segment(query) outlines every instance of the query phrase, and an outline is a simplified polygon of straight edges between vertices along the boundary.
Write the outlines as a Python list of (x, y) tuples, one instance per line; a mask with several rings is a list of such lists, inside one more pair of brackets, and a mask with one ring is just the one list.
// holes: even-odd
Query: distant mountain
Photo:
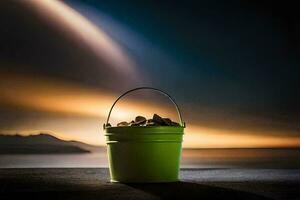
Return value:
[(62, 140), (51, 135), (43, 133), (37, 135), (22, 136), (20, 135), (0, 135), (0, 154), (61, 154), (84, 153), (89, 153), (93, 151), (103, 150), (103, 148), (96, 146), (89, 145), (81, 142), (73, 141), (68, 141)]

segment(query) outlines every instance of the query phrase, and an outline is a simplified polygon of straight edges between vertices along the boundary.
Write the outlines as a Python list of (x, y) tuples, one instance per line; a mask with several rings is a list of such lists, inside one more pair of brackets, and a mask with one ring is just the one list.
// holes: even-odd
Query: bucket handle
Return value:
[(129, 93), (133, 92), (134, 91), (145, 89), (146, 90), (153, 90), (158, 92), (168, 97), (171, 102), (172, 102), (176, 109), (178, 116), (179, 116), (180, 124), (183, 127), (185, 127), (185, 122), (183, 122), (181, 113), (179, 108), (177, 104), (173, 98), (170, 95), (163, 91), (162, 90), (151, 87), (140, 87), (136, 88), (129, 90), (118, 97), (115, 101), (110, 109), (107, 119), (106, 124), (103, 125), (104, 130), (109, 122), (109, 118), (110, 120), (111, 113), (116, 103), (123, 97)]

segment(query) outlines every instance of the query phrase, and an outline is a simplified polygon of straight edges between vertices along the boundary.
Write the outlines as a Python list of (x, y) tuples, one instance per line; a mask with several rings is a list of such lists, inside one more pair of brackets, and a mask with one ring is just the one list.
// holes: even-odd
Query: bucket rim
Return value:
[(136, 126), (130, 127), (132, 126), (119, 127), (113, 126), (115, 127), (108, 127), (105, 129), (105, 133), (116, 134), (114, 133), (131, 134), (184, 134), (184, 127), (180, 126), (140, 126)]

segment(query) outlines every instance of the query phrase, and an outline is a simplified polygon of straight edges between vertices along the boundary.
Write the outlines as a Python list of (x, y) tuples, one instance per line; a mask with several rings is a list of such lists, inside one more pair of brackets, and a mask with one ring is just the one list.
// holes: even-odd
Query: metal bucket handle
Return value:
[(177, 111), (178, 117), (179, 115), (180, 125), (183, 127), (185, 127), (185, 122), (183, 122), (182, 117), (180, 110), (178, 106), (174, 100), (170, 95), (163, 91), (162, 90), (150, 87), (139, 87), (130, 90), (124, 93), (117, 98), (113, 104), (109, 112), (107, 119), (106, 124), (103, 125), (104, 130), (109, 122), (110, 116), (113, 109), (115, 105), (121, 98), (129, 93), (133, 92), (133, 91), (145, 89), (149, 90), (153, 90), (159, 92), (164, 95), (168, 97), (169, 99), (174, 105)]

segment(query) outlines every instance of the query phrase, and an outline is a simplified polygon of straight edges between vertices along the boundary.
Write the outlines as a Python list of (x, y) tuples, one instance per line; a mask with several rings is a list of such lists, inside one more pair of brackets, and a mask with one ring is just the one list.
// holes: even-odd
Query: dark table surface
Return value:
[(176, 183), (142, 184), (132, 184), (110, 183), (109, 178), (108, 169), (104, 168), (88, 168), (84, 169), (78, 168), (53, 168), (49, 169), (45, 168), (31, 169), (0, 169), (0, 199), (102, 199), (224, 199), (300, 199), (300, 170), (262, 169), (181, 169), (181, 181)]

